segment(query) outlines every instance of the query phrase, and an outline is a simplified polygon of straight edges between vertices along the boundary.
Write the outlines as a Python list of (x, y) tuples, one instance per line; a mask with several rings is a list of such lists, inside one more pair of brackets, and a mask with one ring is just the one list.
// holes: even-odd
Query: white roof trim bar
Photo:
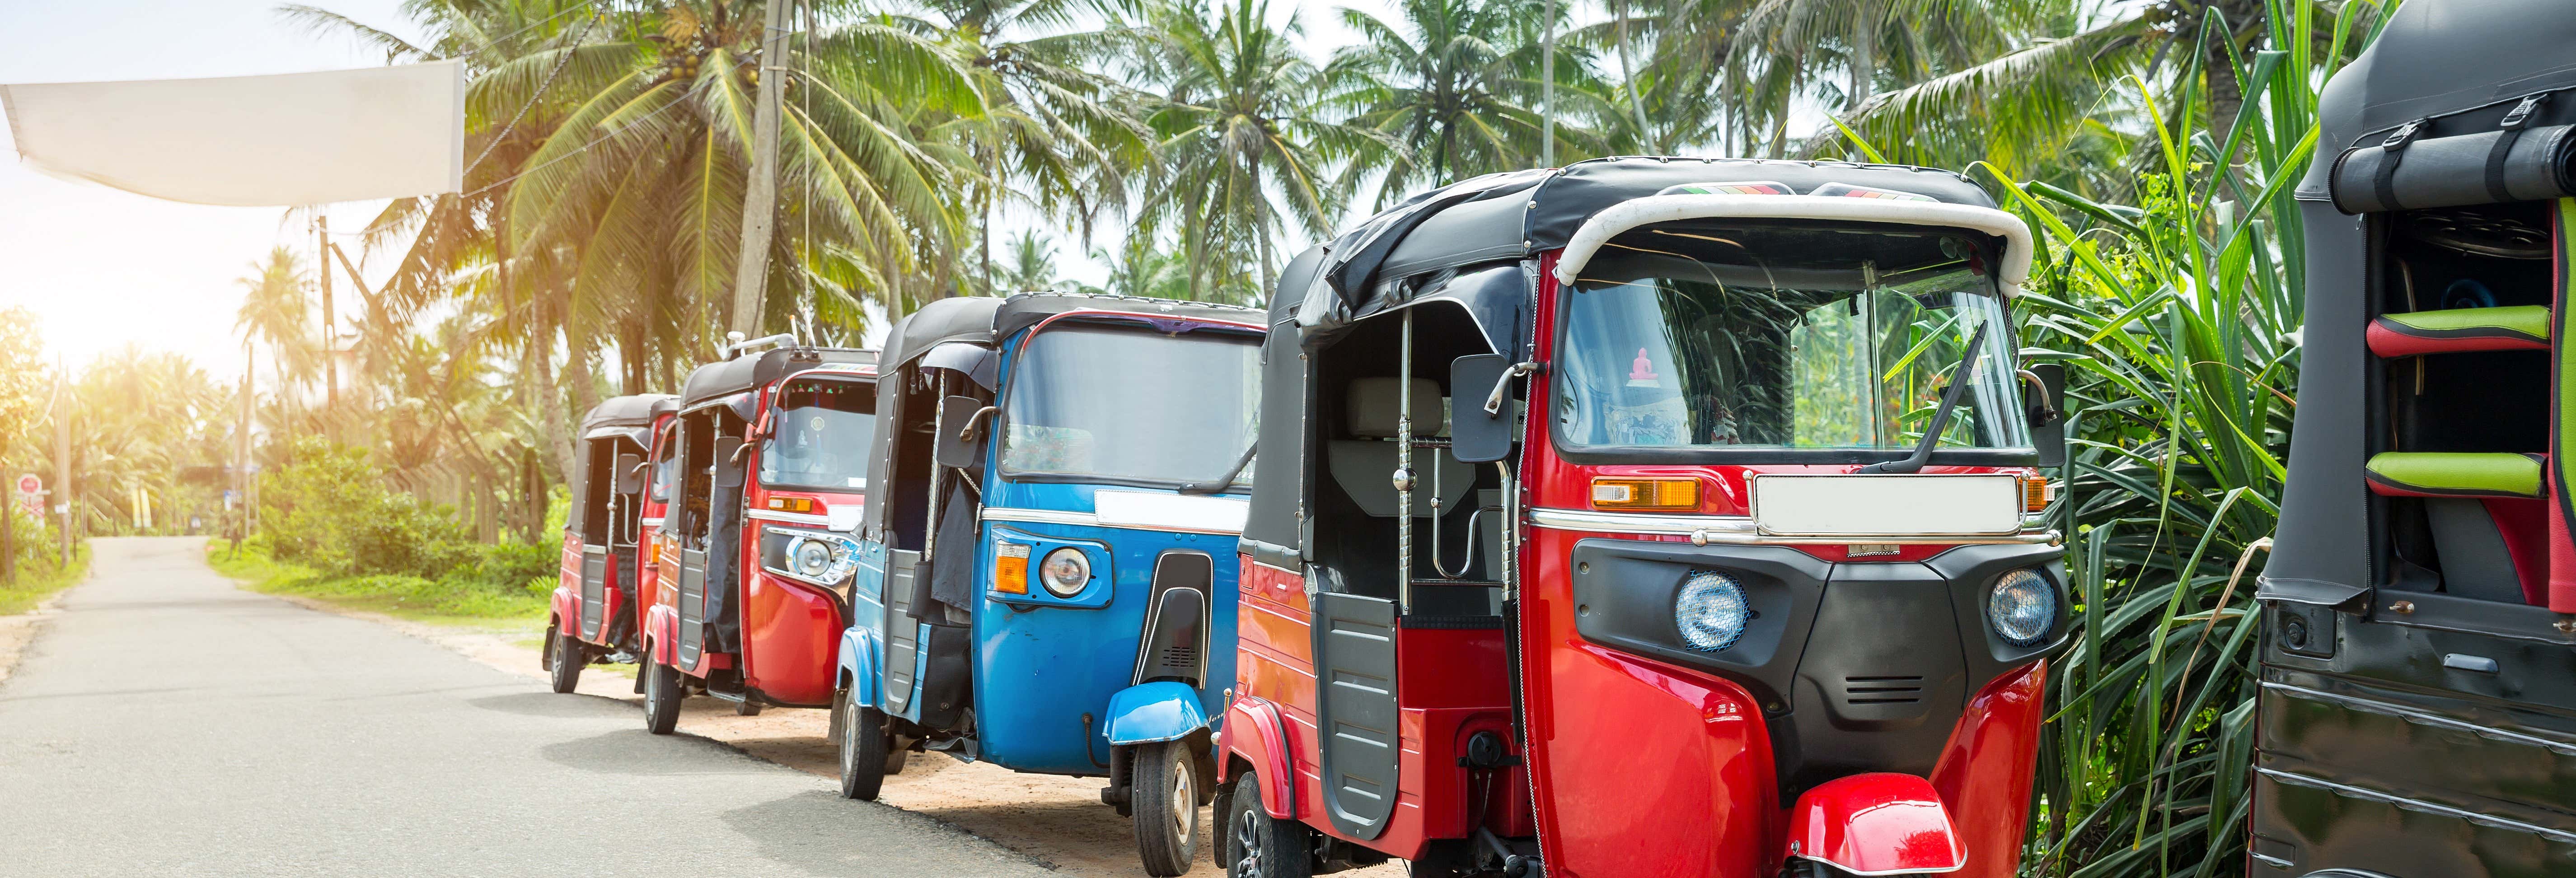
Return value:
[(2027, 280), (2033, 249), (2031, 233), (2023, 220), (2001, 210), (1971, 205), (1832, 196), (1713, 194), (1681, 194), (1644, 197), (1620, 203), (1598, 212), (1579, 227), (1561, 253), (1554, 271), (1559, 284), (1571, 284), (1599, 249), (1616, 235), (1640, 226), (1669, 221), (1706, 218), (1757, 218), (1831, 220), (1961, 228), (1997, 235), (2007, 240), (1999, 278), (2005, 296), (2015, 296)]

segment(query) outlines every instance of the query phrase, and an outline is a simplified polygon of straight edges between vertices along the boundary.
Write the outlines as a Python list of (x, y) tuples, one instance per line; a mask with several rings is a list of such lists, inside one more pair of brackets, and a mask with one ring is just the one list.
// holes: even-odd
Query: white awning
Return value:
[(442, 61), (416, 65), (269, 76), (87, 83), (0, 85), (0, 103), (23, 164), (53, 177), (95, 183), (161, 199), (225, 206), (293, 206), (457, 192), (462, 189), (464, 83), (461, 62)]

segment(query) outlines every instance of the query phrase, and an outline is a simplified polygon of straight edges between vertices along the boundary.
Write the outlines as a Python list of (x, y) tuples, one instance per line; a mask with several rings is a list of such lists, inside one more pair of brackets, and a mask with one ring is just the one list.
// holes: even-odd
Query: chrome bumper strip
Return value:
[(2055, 530), (2027, 530), (2019, 534), (1995, 535), (1934, 534), (1803, 536), (1768, 535), (1759, 532), (1751, 517), (1620, 513), (1532, 507), (1527, 514), (1530, 525), (1553, 530), (1688, 536), (1694, 545), (1841, 545), (1866, 544), (1928, 545), (2035, 544), (2057, 545), (2063, 540)]

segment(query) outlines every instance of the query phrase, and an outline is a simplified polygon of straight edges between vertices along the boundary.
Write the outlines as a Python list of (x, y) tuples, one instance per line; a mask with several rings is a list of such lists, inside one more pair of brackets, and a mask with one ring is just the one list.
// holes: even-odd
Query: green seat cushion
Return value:
[(2366, 464), (2366, 478), (2375, 493), (2392, 496), (2537, 498), (2542, 494), (2543, 454), (2390, 452), (2372, 456)]

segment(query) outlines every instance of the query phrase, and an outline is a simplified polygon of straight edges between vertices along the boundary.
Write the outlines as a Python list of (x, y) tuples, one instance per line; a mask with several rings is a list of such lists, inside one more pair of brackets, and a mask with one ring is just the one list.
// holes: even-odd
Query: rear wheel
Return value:
[(873, 801), (879, 796), (889, 756), (889, 748), (883, 715), (877, 709), (861, 706), (844, 697), (841, 710), (846, 711), (839, 721), (840, 791), (844, 798)]
[(588, 657), (585, 646), (581, 641), (558, 630), (550, 629), (548, 637), (548, 653), (547, 660), (552, 689), (556, 694), (574, 693)]
[(1140, 745), (1133, 756), (1134, 767), (1131, 790), (1135, 831), (1142, 859), (1148, 873), (1163, 878), (1185, 874), (1194, 860), (1200, 796), (1197, 760), (1192, 756), (1190, 739)]
[(1261, 785), (1256, 772), (1244, 771), (1230, 784), (1231, 793), (1222, 798), (1229, 807), (1220, 824), (1226, 827), (1225, 837), (1219, 841), (1219, 854), (1229, 878), (1312, 878), (1314, 840), (1312, 831), (1300, 823), (1270, 818), (1263, 804)]
[(685, 694), (684, 684), (677, 669), (662, 664), (650, 657), (649, 650), (642, 667), (645, 694), (644, 709), (645, 726), (650, 734), (665, 735), (674, 732), (681, 702)]
[(738, 716), (758, 716), (762, 711), (762, 705), (750, 700), (747, 694), (745, 700), (736, 703), (735, 711)]

